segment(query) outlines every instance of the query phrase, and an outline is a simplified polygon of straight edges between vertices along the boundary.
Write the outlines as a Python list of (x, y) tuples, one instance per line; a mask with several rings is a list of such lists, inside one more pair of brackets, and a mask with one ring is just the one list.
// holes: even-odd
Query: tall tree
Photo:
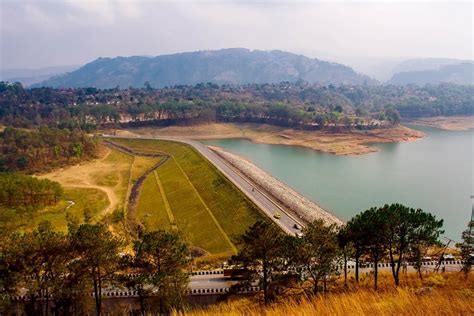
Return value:
[(139, 239), (134, 242), (134, 255), (128, 258), (129, 266), (137, 274), (128, 275), (126, 284), (136, 290), (139, 293), (142, 316), (146, 314), (146, 303), (145, 299), (151, 294), (158, 297), (158, 303), (160, 315), (168, 313), (173, 309), (178, 310), (183, 308), (185, 292), (187, 288), (189, 279), (186, 269), (189, 262), (189, 253), (188, 248), (182, 237), (178, 233), (159, 230), (145, 233), (141, 235)]
[(347, 265), (348, 259), (351, 254), (353, 254), (353, 249), (349, 238), (348, 231), (348, 226), (344, 226), (339, 229), (337, 236), (338, 240), (338, 245), (343, 257), (343, 263), (344, 281), (344, 285), (347, 286)]
[(246, 271), (245, 276), (246, 284), (252, 284), (257, 281), (263, 292), (265, 304), (275, 299), (277, 294), (276, 290), (276, 286), (279, 282), (279, 278), (284, 270), (285, 265), (282, 256), (282, 244), (283, 236), (281, 230), (273, 224), (267, 222), (259, 221), (248, 229), (244, 235), (240, 236), (238, 243), (241, 247), (239, 253), (231, 258), (232, 263), (241, 267)]
[(370, 258), (373, 264), (374, 270), (374, 287), (377, 291), (378, 283), (378, 265), (382, 258), (386, 255), (388, 242), (387, 243), (386, 226), (386, 221), (382, 213), (376, 208), (372, 208), (361, 213), (362, 222), (366, 233), (364, 235), (364, 240), (366, 247), (366, 253)]
[(92, 283), (95, 297), (96, 314), (101, 316), (102, 308), (102, 289), (106, 283), (112, 282), (112, 276), (119, 266), (119, 252), (122, 245), (122, 241), (112, 235), (105, 225), (99, 223), (95, 224), (85, 223), (75, 228), (71, 224), (69, 233), (69, 237), (71, 245), (71, 249), (77, 258), (76, 263), (76, 267), (84, 272), (90, 279)]
[[(54, 307), (58, 306), (62, 293), (69, 289), (68, 285), (60, 281), (71, 276), (72, 271), (68, 270), (68, 264), (74, 259), (68, 250), (68, 244), (66, 236), (62, 233), (52, 231), (51, 226), (48, 222), (42, 222), (39, 227), (32, 232), (28, 232), (23, 234), (15, 234), (11, 236), (6, 248), (2, 252), (2, 268), (5, 268), (8, 276), (5, 280), (4, 288), (13, 294), (16, 289), (21, 288), (26, 289), (29, 298), (25, 305), (27, 314), (44, 315), (50, 315), (50, 297), (53, 296)], [(74, 286), (77, 287), (81, 282), (76, 280)]]
[(411, 252), (415, 252), (412, 257), (417, 255), (420, 249), (425, 249), (438, 243), (438, 239), (442, 231), (443, 220), (437, 220), (435, 216), (420, 209), (416, 209), (406, 207), (400, 204), (394, 204), (390, 205), (385, 205), (376, 211), (381, 213), (382, 219), (385, 223), (389, 255), (394, 283), (398, 286), (400, 281), (399, 274), (402, 263)]
[(472, 268), (474, 261), (474, 221), (471, 220), (468, 224), (468, 228), (462, 233), (462, 242), (455, 245), (461, 250), (461, 254), (463, 259), (463, 266), (462, 270), (467, 278), (468, 275)]
[(359, 284), (359, 276), (360, 260), (362, 256), (366, 250), (366, 238), (367, 230), (369, 229), (368, 224), (364, 219), (361, 214), (356, 214), (346, 225), (346, 236), (348, 240), (352, 246), (354, 251), (355, 267), (355, 275), (356, 283)]
[(313, 284), (313, 291), (316, 295), (318, 291), (319, 282), (326, 279), (337, 271), (339, 252), (337, 234), (337, 229), (336, 225), (325, 225), (325, 222), (321, 220), (316, 220), (304, 228), (302, 238), (296, 238), (297, 242), (293, 243), (290, 250), (291, 258), (297, 269), (301, 271), (302, 276), (308, 276), (311, 280)]

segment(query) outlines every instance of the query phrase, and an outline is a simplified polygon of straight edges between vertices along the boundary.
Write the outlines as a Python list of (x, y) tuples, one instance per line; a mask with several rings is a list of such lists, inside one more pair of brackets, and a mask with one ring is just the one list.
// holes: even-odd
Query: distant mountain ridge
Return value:
[(21, 82), (25, 86), (29, 86), (47, 80), (53, 76), (58, 75), (75, 70), (80, 66), (74, 66), (58, 66), (41, 68), (33, 69), (0, 69), (0, 81)]
[(352, 57), (342, 56), (340, 57), (329, 57), (329, 59), (349, 66), (357, 71), (368, 75), (382, 82), (388, 82), (397, 73), (417, 71), (436, 70), (448, 65), (455, 65), (468, 62), (472, 62), (472, 60), (447, 58), (435, 58), (431, 57), (423, 58), (413, 58), (407, 59), (399, 58), (377, 57)]
[(407, 71), (394, 74), (389, 83), (396, 84), (416, 84), (420, 85), (431, 84), (436, 84), (444, 82), (447, 82), (459, 84), (474, 84), (474, 80), (473, 76), (474, 72), (474, 62), (464, 62), (459, 64), (450, 64), (442, 66), (437, 69)]
[(157, 88), (176, 85), (192, 85), (203, 82), (210, 82), (220, 84), (273, 83), (285, 81), (293, 82), (301, 80), (311, 83), (332, 84), (374, 84), (378, 82), (365, 75), (357, 73), (351, 68), (341, 64), (328, 62), (282, 51), (268, 51), (252, 50), (241, 48), (233, 48), (211, 51), (203, 51), (182, 53), (152, 57), (135, 56), (131, 57), (99, 58), (72, 72), (59, 76), (53, 77), (34, 86), (69, 87), (84, 87), (88, 86), (100, 88), (127, 87), (141, 87), (147, 82), (152, 86)]

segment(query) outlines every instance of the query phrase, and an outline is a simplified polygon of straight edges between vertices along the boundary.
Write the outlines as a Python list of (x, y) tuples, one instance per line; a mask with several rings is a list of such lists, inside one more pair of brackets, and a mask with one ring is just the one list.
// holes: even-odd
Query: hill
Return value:
[(418, 70), (401, 72), (394, 75), (390, 81), (393, 84), (417, 84), (421, 85), (428, 84), (435, 84), (445, 82), (460, 84), (474, 84), (474, 80), (473, 76), (474, 70), (474, 62), (464, 62), (459, 64), (442, 66), (438, 69)]
[(356, 71), (368, 75), (382, 82), (386, 82), (390, 80), (393, 75), (404, 72), (419, 71), (432, 70), (436, 70), (443, 66), (454, 65), (473, 61), (467, 60), (444, 58), (415, 58), (409, 59), (374, 57), (359, 57), (335, 56), (329, 59), (352, 67)]
[(281, 51), (262, 51), (237, 48), (212, 51), (191, 52), (151, 57), (144, 57), (136, 56), (130, 57), (100, 58), (72, 72), (51, 78), (36, 85), (37, 86), (64, 87), (83, 87), (112, 88), (117, 86), (124, 87), (143, 87), (147, 81), (154, 88), (177, 85), (192, 85), (203, 82), (210, 82), (220, 84), (274, 83), (286, 81), (294, 82), (302, 79), (310, 83), (333, 84), (354, 84), (375, 83), (376, 81), (366, 76), (357, 73), (349, 67), (340, 64), (327, 62)]
[(392, 69), (392, 75), (403, 72), (419, 71), (430, 70), (436, 70), (442, 67), (450, 65), (457, 65), (462, 63), (471, 62), (468, 60), (455, 59), (447, 58), (415, 58), (411, 59), (407, 59), (400, 62), (395, 65)]

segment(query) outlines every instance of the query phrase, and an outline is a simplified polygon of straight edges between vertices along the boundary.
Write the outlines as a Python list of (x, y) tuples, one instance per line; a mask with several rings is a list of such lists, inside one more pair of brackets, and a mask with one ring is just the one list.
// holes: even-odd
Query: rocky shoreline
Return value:
[(290, 187), (261, 169), (247, 160), (234, 154), (228, 152), (219, 147), (209, 146), (214, 152), (249, 178), (262, 189), (273, 198), (285, 206), (295, 215), (303, 221), (307, 223), (312, 222), (317, 219), (321, 219), (328, 224), (342, 225), (344, 222), (309, 199), (305, 197)]

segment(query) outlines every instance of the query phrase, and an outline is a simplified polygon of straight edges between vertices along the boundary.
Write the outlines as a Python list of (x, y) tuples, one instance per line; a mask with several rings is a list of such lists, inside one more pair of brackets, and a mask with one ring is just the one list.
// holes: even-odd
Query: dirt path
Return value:
[(171, 156), (165, 153), (148, 153), (136, 151), (131, 149), (127, 147), (113, 142), (105, 140), (104, 144), (124, 153), (129, 155), (138, 156), (150, 157), (155, 158), (162, 158), (159, 162), (154, 165), (138, 178), (132, 186), (129, 192), (127, 203), (127, 213), (130, 218), (135, 218), (136, 208), (138, 201), (140, 190), (145, 180), (149, 174), (153, 172), (166, 162)]
[(118, 204), (118, 199), (115, 193), (112, 188), (93, 184), (90, 183), (89, 180), (85, 180), (83, 184), (74, 184), (65, 186), (65, 187), (74, 188), (91, 188), (99, 190), (105, 193), (106, 193), (107, 197), (109, 201), (109, 205), (102, 211), (103, 215), (113, 211), (117, 206)]
[(120, 185), (120, 179), (114, 187), (109, 187), (93, 183), (92, 176), (94, 173), (111, 167), (104, 162), (112, 152), (111, 148), (104, 147), (106, 150), (102, 157), (86, 164), (80, 164), (57, 170), (50, 173), (38, 176), (38, 178), (46, 178), (58, 182), (66, 188), (91, 188), (99, 190), (105, 193), (110, 204), (105, 209), (101, 211), (102, 215), (112, 212), (119, 204), (119, 199), (114, 190), (116, 188)]

